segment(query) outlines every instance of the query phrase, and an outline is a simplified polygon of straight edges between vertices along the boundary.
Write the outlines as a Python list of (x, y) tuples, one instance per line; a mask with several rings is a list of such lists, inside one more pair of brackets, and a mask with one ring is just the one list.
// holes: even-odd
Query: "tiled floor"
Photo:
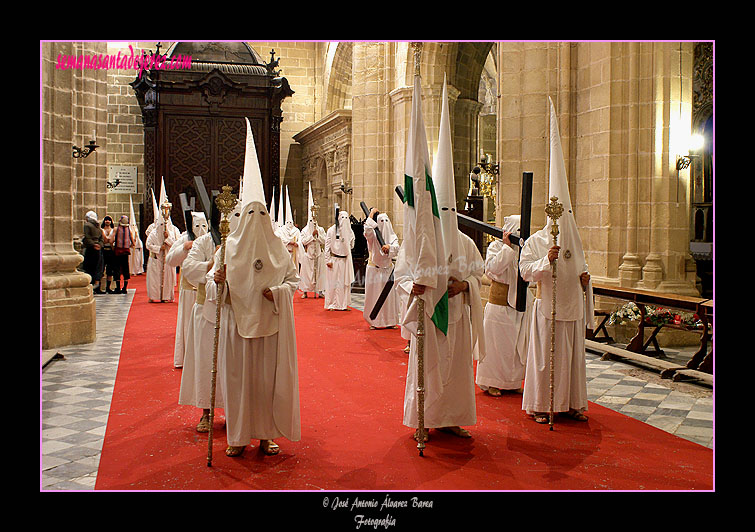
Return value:
[[(41, 459), (40, 486), (42, 490), (93, 490), (95, 483), (117, 368), (125, 323), (134, 293), (131, 289), (127, 295), (97, 295), (97, 340), (91, 344), (72, 346), (42, 353), (41, 389)], [(591, 401), (705, 446), (713, 448), (713, 394), (711, 389), (700, 384), (662, 380), (656, 372), (618, 361), (602, 361), (599, 354), (587, 351), (588, 396)], [(364, 295), (353, 293), (352, 307), (363, 309)], [(686, 353), (667, 350), (668, 357), (684, 360)]]

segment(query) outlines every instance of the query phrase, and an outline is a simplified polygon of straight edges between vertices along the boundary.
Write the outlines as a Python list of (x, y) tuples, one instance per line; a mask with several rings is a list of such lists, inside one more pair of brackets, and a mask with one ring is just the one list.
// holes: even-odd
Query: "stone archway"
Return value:
[(313, 199), (320, 207), (318, 219), (320, 225), (326, 228), (332, 223), (332, 214), (335, 202), (351, 213), (350, 195), (345, 192), (349, 188), (351, 139), (351, 110), (340, 110), (331, 113), (311, 126), (294, 136), (294, 140), (302, 145), (302, 169), (303, 183), (312, 182)]
[(322, 110), (324, 116), (339, 109), (351, 109), (352, 91), (352, 65), (353, 43), (349, 42), (338, 42), (336, 43), (329, 43), (325, 68), (324, 83), (325, 96)]

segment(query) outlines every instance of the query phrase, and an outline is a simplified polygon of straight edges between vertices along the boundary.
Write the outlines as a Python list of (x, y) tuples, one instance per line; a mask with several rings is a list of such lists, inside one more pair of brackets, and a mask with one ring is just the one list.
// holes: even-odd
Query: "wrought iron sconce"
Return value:
[(72, 149), (72, 154), (73, 158), (85, 158), (95, 151), (99, 146), (95, 142), (95, 140), (90, 140), (88, 145), (84, 146), (84, 149), (74, 145)]
[(677, 172), (689, 168), (691, 161), (693, 157), (700, 157), (696, 154), (690, 154), (688, 155), (677, 156), (676, 163), (676, 168)]
[(479, 185), (480, 195), (494, 199), (495, 201), (497, 181), (499, 174), (499, 165), (490, 162), (490, 155), (486, 153), (478, 165), (482, 170), (482, 172), (479, 176)]

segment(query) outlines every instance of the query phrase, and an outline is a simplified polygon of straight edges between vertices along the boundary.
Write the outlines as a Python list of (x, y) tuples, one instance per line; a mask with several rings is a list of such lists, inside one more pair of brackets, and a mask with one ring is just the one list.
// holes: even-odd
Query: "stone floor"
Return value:
[[(126, 320), (135, 291), (130, 289), (127, 295), (97, 295), (97, 340), (93, 343), (43, 352), (41, 373), (40, 488), (44, 490), (94, 490)], [(588, 400), (712, 449), (714, 436), (712, 389), (706, 385), (692, 382), (673, 382), (659, 377), (658, 372), (620, 361), (602, 361), (600, 354), (587, 351)], [(666, 350), (666, 357), (682, 362), (690, 356), (686, 350)], [(363, 307), (364, 295), (354, 293), (351, 305), (360, 311)]]

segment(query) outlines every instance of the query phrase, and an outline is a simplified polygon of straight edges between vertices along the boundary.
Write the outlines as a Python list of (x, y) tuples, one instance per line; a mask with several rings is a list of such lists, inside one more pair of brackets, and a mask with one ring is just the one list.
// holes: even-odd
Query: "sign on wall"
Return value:
[(107, 192), (137, 194), (137, 166), (113, 165), (109, 165), (108, 169)]

